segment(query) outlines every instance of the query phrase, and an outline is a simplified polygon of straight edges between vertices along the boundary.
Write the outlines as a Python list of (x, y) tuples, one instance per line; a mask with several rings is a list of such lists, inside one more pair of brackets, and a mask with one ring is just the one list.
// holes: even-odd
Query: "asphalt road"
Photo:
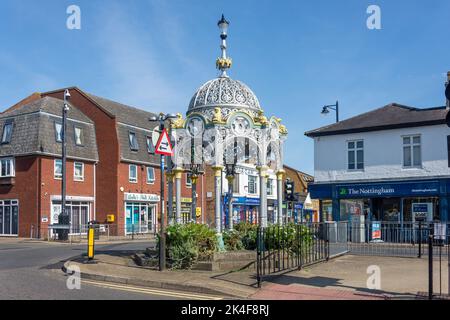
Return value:
[[(60, 270), (64, 260), (83, 254), (86, 250), (86, 245), (76, 245), (40, 242), (25, 240), (0, 239), (0, 300), (8, 300), (15, 299), (26, 300), (30, 299), (35, 300), (114, 300), (118, 299), (135, 300), (158, 300), (191, 299), (189, 294), (176, 292), (109, 284), (91, 281), (82, 281), (80, 290), (69, 290), (66, 284), (68, 277)], [(95, 250), (99, 253), (103, 251), (125, 251), (142, 250), (149, 246), (151, 242), (129, 242), (127, 243), (112, 243), (105, 245), (97, 245)]]

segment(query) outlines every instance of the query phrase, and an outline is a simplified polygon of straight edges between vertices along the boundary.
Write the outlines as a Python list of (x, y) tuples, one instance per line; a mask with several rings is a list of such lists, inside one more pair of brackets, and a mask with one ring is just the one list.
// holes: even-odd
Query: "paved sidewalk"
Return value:
[(250, 271), (244, 272), (225, 273), (198, 271), (173, 271), (169, 270), (162, 272), (155, 270), (139, 267), (134, 264), (129, 257), (125, 257), (106, 255), (95, 255), (96, 264), (90, 264), (84, 263), (84, 259), (79, 259), (75, 261), (69, 261), (65, 263), (64, 268), (68, 269), (72, 266), (79, 266), (82, 278), (133, 285), (184, 291), (207, 294), (218, 295), (233, 298), (246, 299), (257, 292), (255, 274)]
[[(319, 281), (311, 281), (310, 275), (304, 274), (311, 272), (316, 268), (323, 269), (324, 265), (311, 267), (311, 271), (294, 271), (283, 275), (266, 277), (261, 289), (257, 288), (254, 270), (224, 273), (201, 271), (159, 271), (136, 266), (129, 256), (118, 256), (99, 254), (96, 258), (96, 264), (86, 264), (84, 259), (66, 262), (64, 267), (79, 266), (83, 278), (101, 281), (182, 291), (216, 295), (239, 299), (286, 300), (379, 300), (392, 298), (389, 294), (368, 292), (363, 290), (335, 287), (326, 287)], [(333, 261), (328, 262), (333, 266)]]

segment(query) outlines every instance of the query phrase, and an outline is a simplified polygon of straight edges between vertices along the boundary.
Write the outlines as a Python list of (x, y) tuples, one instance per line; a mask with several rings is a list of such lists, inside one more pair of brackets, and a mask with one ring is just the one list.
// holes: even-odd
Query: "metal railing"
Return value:
[[(105, 241), (139, 240), (150, 240), (155, 239), (156, 235), (155, 230), (155, 226), (152, 224), (135, 224), (123, 226), (119, 226), (115, 224), (94, 224), (95, 234), (96, 240)], [(58, 236), (55, 228), (48, 226), (43, 226), (39, 229), (33, 228), (30, 233), (32, 238), (50, 241), (58, 241)], [(87, 241), (87, 236), (89, 227), (89, 223), (84, 225), (72, 225), (70, 229), (68, 242), (80, 242)]]
[(328, 229), (326, 224), (322, 223), (313, 223), (309, 224), (292, 224), (284, 226), (275, 225), (264, 228), (258, 228), (257, 233), (257, 260), (256, 262), (258, 287), (260, 287), (265, 276), (290, 271), (294, 269), (299, 269), (303, 267), (327, 260), (329, 256), (328, 235)]

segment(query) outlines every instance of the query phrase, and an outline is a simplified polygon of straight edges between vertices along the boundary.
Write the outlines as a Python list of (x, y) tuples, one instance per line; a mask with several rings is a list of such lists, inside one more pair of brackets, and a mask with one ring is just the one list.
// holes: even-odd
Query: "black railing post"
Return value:
[(431, 300), (433, 299), (433, 244), (434, 232), (434, 228), (433, 224), (431, 224), (430, 235), (429, 233), (428, 242), (428, 272), (429, 277), (428, 282), (429, 287), (428, 290), (428, 299)]
[(329, 261), (330, 255), (330, 243), (329, 228), (329, 224), (325, 223), (326, 229), (326, 242), (327, 248), (326, 257), (326, 261)]
[(261, 257), (260, 243), (261, 239), (261, 234), (260, 236), (261, 229), (259, 226), (257, 229), (257, 259), (256, 263), (257, 281), (257, 287), (260, 288), (261, 288), (261, 275), (260, 271)]
[(418, 237), (419, 249), (418, 258), (421, 258), (422, 256), (422, 251), (421, 253), (422, 249), (422, 221), (419, 221), (419, 233)]

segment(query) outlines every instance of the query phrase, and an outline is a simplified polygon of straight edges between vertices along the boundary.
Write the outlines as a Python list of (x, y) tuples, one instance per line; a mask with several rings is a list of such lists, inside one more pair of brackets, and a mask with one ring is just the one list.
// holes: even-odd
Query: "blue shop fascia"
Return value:
[(350, 183), (315, 184), (308, 185), (312, 199), (320, 199), (320, 221), (351, 221), (353, 216), (364, 216), (366, 221), (387, 221), (398, 222), (431, 221), (449, 221), (450, 179), (435, 179), (431, 180), (419, 180), (376, 182)]

